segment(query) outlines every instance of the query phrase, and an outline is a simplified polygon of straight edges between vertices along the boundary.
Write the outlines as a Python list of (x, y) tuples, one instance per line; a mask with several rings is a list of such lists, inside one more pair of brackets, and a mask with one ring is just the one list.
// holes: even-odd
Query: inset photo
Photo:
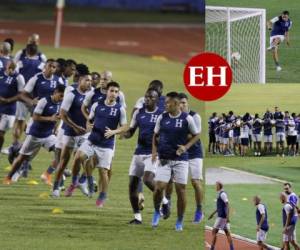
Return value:
[(297, 249), (297, 236), (299, 237), (297, 220), (299, 207), (298, 203), (300, 190), (299, 179), (300, 169), (299, 160), (300, 122), (299, 97), (300, 85), (294, 84), (276, 84), (251, 86), (253, 85), (234, 85), (229, 93), (219, 101), (207, 103), (206, 112), (208, 127), (207, 135), (209, 142), (206, 146), (207, 153), (205, 162), (206, 180), (205, 196), (206, 214), (206, 243), (207, 249), (221, 250), (226, 249), (288, 249), (287, 244), (292, 249)]
[(211, 51), (219, 54), (226, 58), (232, 68), (234, 77), (233, 81), (237, 83), (297, 83), (299, 78), (300, 73), (298, 72), (299, 64), (295, 59), (300, 57), (300, 39), (299, 14), (299, 3), (293, 0), (281, 1), (277, 0), (263, 1), (231, 0), (233, 1), (219, 0), (206, 0), (206, 51)]

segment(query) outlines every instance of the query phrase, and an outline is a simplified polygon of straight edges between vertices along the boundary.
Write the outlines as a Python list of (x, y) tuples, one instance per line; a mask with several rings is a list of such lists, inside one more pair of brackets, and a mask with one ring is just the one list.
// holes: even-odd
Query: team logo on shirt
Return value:
[(156, 123), (158, 116), (159, 115), (156, 115), (152, 114), (150, 120), (150, 122), (155, 123)]
[(181, 129), (183, 122), (183, 120), (181, 119), (176, 119), (175, 127), (180, 127)]
[(117, 114), (118, 109), (114, 108), (111, 108), (110, 115), (112, 116), (116, 116)]

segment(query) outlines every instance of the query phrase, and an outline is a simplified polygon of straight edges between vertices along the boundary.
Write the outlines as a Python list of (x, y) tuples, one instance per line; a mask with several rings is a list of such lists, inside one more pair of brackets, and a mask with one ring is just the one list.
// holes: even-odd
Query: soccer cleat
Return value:
[(130, 221), (129, 224), (133, 224), (138, 225), (142, 224), (142, 221), (135, 219), (134, 219)]
[(11, 185), (12, 183), (12, 181), (10, 177), (6, 176), (3, 181), (3, 184), (6, 185)]
[(88, 196), (89, 196), (89, 192), (87, 182), (82, 182), (84, 183), (78, 183), (78, 186), (81, 191), (83, 195)]
[(177, 231), (183, 231), (183, 225), (182, 221), (177, 220), (176, 222), (175, 229)]
[(201, 211), (196, 211), (194, 215), (194, 218), (193, 223), (195, 224), (199, 224), (202, 220), (203, 219), (203, 215)]
[(45, 172), (40, 176), (40, 179), (46, 184), (50, 186), (52, 186), (53, 185), (51, 181), (51, 175), (49, 173)]
[(164, 219), (168, 219), (170, 216), (171, 212), (169, 203), (165, 204), (163, 204), (161, 210), (163, 218)]
[(155, 211), (153, 215), (152, 222), (152, 227), (155, 228), (158, 226), (160, 218), (160, 212)]
[(67, 189), (65, 192), (65, 197), (71, 197), (77, 186), (78, 185), (71, 184)]
[(96, 201), (96, 207), (98, 208), (102, 208), (104, 206), (105, 200), (103, 199), (99, 199), (99, 197)]
[(18, 182), (19, 178), (22, 176), (23, 172), (23, 170), (20, 170), (16, 171), (13, 175), (11, 179), (12, 182)]
[(58, 189), (54, 189), (56, 190), (53, 190), (52, 195), (53, 198), (59, 198), (60, 196), (60, 191)]
[(279, 66), (276, 66), (276, 71), (279, 72), (283, 69)]

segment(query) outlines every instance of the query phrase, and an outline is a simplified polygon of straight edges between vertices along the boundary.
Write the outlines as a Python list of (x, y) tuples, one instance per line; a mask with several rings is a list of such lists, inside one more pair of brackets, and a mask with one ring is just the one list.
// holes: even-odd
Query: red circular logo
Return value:
[(226, 94), (230, 88), (232, 81), (232, 72), (230, 66), (224, 58), (214, 53), (201, 53), (191, 58), (187, 64), (184, 71), (184, 81), (186, 88), (192, 96), (200, 100), (207, 101), (211, 101), (216, 100), (220, 98)]

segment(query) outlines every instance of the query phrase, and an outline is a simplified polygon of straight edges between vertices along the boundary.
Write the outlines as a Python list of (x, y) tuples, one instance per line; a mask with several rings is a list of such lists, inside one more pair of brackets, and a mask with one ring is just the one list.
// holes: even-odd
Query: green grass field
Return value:
[[(281, 205), (279, 201), (279, 194), (282, 190), (282, 183), (274, 183), (276, 184), (258, 185), (226, 185), (225, 189), (228, 193), (232, 209), (231, 227), (233, 232), (255, 240), (255, 209), (252, 203), (252, 197), (257, 194), (261, 195), (263, 201), (268, 207), (271, 228), (268, 237), (268, 242), (279, 247), (281, 240)], [(283, 110), (288, 110), (292, 112), (299, 112), (299, 100), (295, 94), (300, 91), (300, 86), (295, 84), (278, 84), (274, 85), (238, 85), (234, 85), (230, 91), (225, 97), (218, 101), (206, 104), (206, 118), (214, 111), (220, 113), (232, 110), (238, 114), (246, 112), (257, 113), (262, 114), (268, 107), (272, 112), (275, 105), (279, 106)], [(287, 181), (292, 182), (295, 191), (299, 194), (300, 186), (298, 179), (300, 172), (299, 157), (288, 157), (284, 158), (274, 157), (227, 157), (207, 155), (205, 163), (206, 168), (223, 166), (242, 170)], [(206, 213), (214, 209), (216, 193), (214, 186), (206, 186)], [(212, 226), (213, 221), (207, 223)], [(247, 198), (246, 202), (243, 198)]]
[[(135, 146), (136, 138), (125, 141), (118, 141), (115, 158), (113, 162), (113, 177), (110, 185), (108, 201), (103, 209), (97, 210), (95, 206), (95, 198), (91, 199), (84, 198), (78, 190), (73, 198), (52, 199), (46, 195), (50, 193), (50, 189), (39, 181), (39, 177), (51, 161), (52, 155), (43, 150), (33, 162), (33, 170), (30, 174), (29, 180), (33, 179), (38, 181), (38, 185), (31, 186), (27, 184), (27, 179), (21, 179), (19, 183), (11, 186), (4, 186), (0, 183), (0, 249), (122, 249), (198, 249), (203, 242), (203, 224), (195, 226), (191, 222), (194, 210), (193, 192), (190, 185), (188, 185), (188, 205), (185, 220), (185, 227), (182, 233), (175, 232), (174, 227), (176, 218), (175, 204), (172, 208), (172, 216), (166, 221), (161, 221), (160, 227), (153, 231), (150, 225), (153, 210), (152, 201), (152, 195), (145, 187), (146, 207), (143, 213), (143, 225), (135, 227), (127, 224), (132, 217), (128, 196), (128, 170), (132, 154)], [(73, 58), (78, 62), (83, 62), (90, 66), (91, 70), (101, 71), (109, 68), (113, 73), (113, 79), (121, 83), (121, 90), (125, 93), (129, 114), (137, 98), (143, 95), (149, 81), (155, 78), (160, 79), (165, 83), (165, 92), (172, 90), (183, 91), (182, 74), (184, 64), (156, 61), (149, 58), (126, 55), (122, 55), (87, 49), (74, 49), (66, 48), (57, 50), (47, 47), (42, 47), (42, 51), (46, 53), (48, 57), (58, 57)], [(5, 175), (8, 164), (5, 156), (1, 155), (0, 175), (2, 179)], [(203, 115), (204, 108), (202, 103), (192, 101), (192, 107)], [(65, 213), (55, 215), (51, 212), (53, 208), (62, 208)], [(8, 133), (5, 145), (9, 145), (10, 139), (10, 133)], [(176, 197), (175, 193), (173, 199), (173, 205)]]
[[(208, 5), (219, 6), (242, 7), (265, 8), (267, 12), (267, 20), (271, 19), (272, 17), (277, 16), (284, 10), (290, 10), (290, 16), (293, 22), (293, 26), (290, 33), (290, 38), (291, 46), (290, 48), (283, 44), (280, 45), (279, 53), (280, 61), (282, 65), (283, 70), (279, 73), (275, 71), (274, 65), (271, 54), (267, 53), (266, 58), (267, 56), (266, 77), (268, 83), (299, 83), (299, 77), (298, 69), (300, 65), (300, 62), (295, 59), (300, 57), (300, 29), (299, 25), (300, 21), (300, 15), (299, 4), (297, 1), (291, 0), (282, 1), (278, 0), (270, 0), (266, 1), (254, 0), (250, 1), (244, 0), (233, 0), (229, 1), (223, 0), (207, 0), (206, 3)], [(266, 38), (267, 44), (269, 47), (269, 33), (267, 30)]]

